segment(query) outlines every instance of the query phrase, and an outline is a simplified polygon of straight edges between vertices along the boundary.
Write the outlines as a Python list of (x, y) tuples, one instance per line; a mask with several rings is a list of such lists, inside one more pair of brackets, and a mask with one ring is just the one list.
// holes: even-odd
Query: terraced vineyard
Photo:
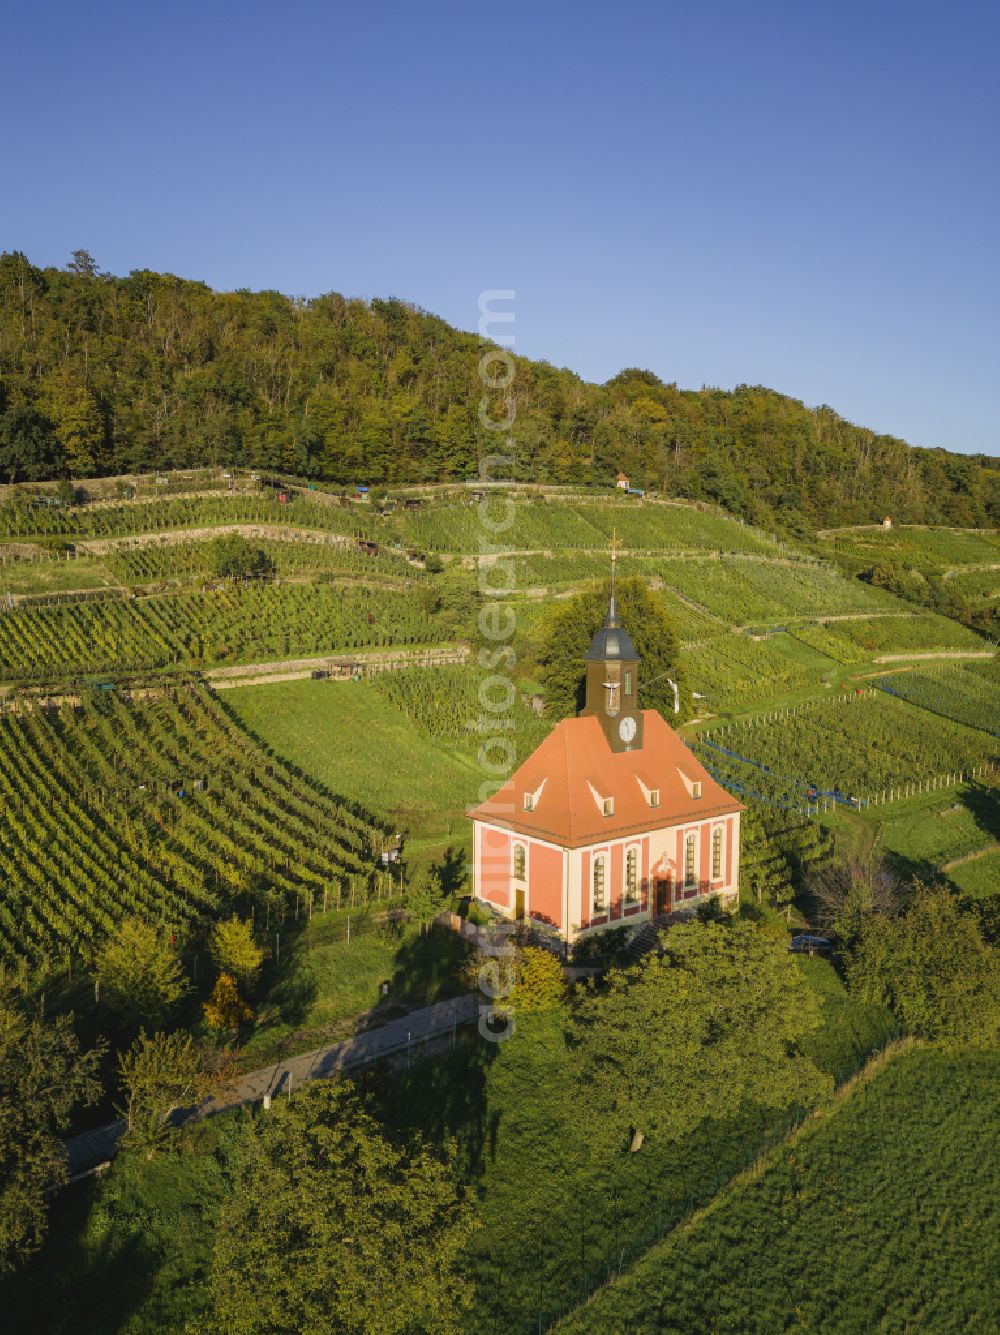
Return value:
[[(422, 576), (422, 568), (406, 561), (403, 556), (382, 550), (377, 556), (367, 554), (354, 544), (335, 541), (301, 541), (253, 537), (249, 540), (255, 549), (261, 550), (268, 556), (277, 575), (286, 576), (305, 572), (320, 575), (351, 575), (363, 580), (384, 578), (413, 579)], [(211, 577), (213, 571), (213, 552), (210, 542), (193, 542), (135, 546), (116, 550), (104, 559), (104, 564), (121, 584), (133, 585)]]
[(874, 654), (947, 651), (952, 649), (983, 652), (991, 647), (984, 639), (956, 621), (928, 612), (912, 617), (872, 618), (861, 621), (846, 621), (835, 623), (834, 633), (851, 641), (868, 653)]
[(772, 536), (720, 513), (687, 505), (637, 505), (633, 502), (620, 503), (592, 503), (581, 508), (581, 512), (601, 534), (600, 546), (606, 547), (614, 534), (624, 547), (637, 550), (658, 551), (701, 549), (711, 552), (753, 552), (774, 556), (784, 554), (785, 548)]
[(874, 529), (833, 531), (822, 539), (822, 545), (861, 566), (881, 561), (895, 561), (927, 573), (970, 564), (987, 564), (1000, 561), (1000, 536), (994, 532), (908, 526), (898, 526), (890, 530)]
[(986, 654), (994, 648), (990, 642), (956, 621), (929, 612), (898, 616), (877, 616), (790, 627), (790, 633), (801, 642), (819, 650), (841, 664), (855, 663), (886, 655), (911, 656), (957, 653)]
[(1000, 601), (1000, 568), (986, 570), (972, 570), (959, 573), (948, 579), (947, 584), (948, 591), (959, 595), (971, 609), (985, 609), (993, 607)]
[(880, 590), (845, 578), (836, 571), (818, 564), (741, 560), (737, 557), (713, 561), (676, 561), (659, 563), (656, 572), (672, 587), (733, 624), (745, 626), (757, 623), (777, 623), (802, 617), (815, 617), (854, 613), (876, 614), (886, 610), (908, 610), (898, 600)]
[(350, 535), (369, 531), (374, 522), (370, 512), (314, 503), (300, 498), (283, 505), (271, 493), (236, 493), (220, 496), (93, 504), (79, 507), (56, 507), (8, 503), (0, 507), (0, 536), (8, 541), (50, 537), (105, 539), (143, 533), (165, 532), (238, 523), (293, 524)]
[(791, 628), (790, 635), (799, 642), (825, 655), (841, 665), (847, 665), (865, 661), (867, 656), (860, 646), (837, 631), (836, 627), (819, 624), (805, 624)]
[(868, 692), (807, 704), (786, 714), (758, 716), (701, 734), (695, 746), (704, 762), (728, 785), (778, 804), (800, 807), (812, 788), (823, 794), (867, 800), (888, 789), (904, 789), (930, 779), (991, 765), (997, 758), (997, 746), (988, 736), (942, 718), (930, 729), (925, 715), (881, 693)]
[(714, 713), (745, 705), (749, 701), (782, 694), (819, 683), (825, 667), (831, 666), (818, 656), (789, 652), (790, 636), (778, 635), (760, 641), (716, 627), (711, 637), (684, 646), (685, 662), (693, 689), (705, 697), (709, 709)]
[(124, 916), (136, 913), (175, 926), (234, 899), (274, 911), (338, 889), (349, 877), (367, 874), (383, 833), (373, 820), (296, 776), (235, 726), (207, 692), (192, 684), (131, 704), (109, 691), (78, 709), (64, 706), (57, 712), (37, 709), (0, 718), (0, 780), (5, 816), (0, 831), (0, 959), (61, 965), (67, 952), (83, 956)]
[(780, 556), (785, 549), (773, 538), (720, 513), (682, 504), (645, 505), (605, 499), (585, 502), (518, 496), (511, 509), (503, 497), (488, 501), (488, 514), (496, 530), (487, 534), (479, 506), (472, 495), (425, 501), (418, 509), (395, 509), (383, 516), (367, 506), (333, 504), (307, 492), (293, 492), (287, 504), (279, 503), (275, 493), (261, 491), (63, 507), (42, 503), (10, 502), (0, 505), (0, 539), (17, 540), (52, 537), (100, 539), (242, 522), (298, 525), (352, 536), (362, 534), (385, 543), (445, 552), (472, 553), (480, 551), (484, 537), (507, 550), (606, 549), (614, 532), (623, 546), (648, 551), (697, 549), (715, 552), (755, 552)]
[(22, 680), (105, 671), (149, 670), (175, 663), (200, 664), (315, 655), (364, 647), (428, 643), (435, 638), (434, 627), (406, 591), (299, 584), (286, 586), (228, 587), (214, 592), (129, 600), (117, 599), (21, 608), (0, 614), (0, 678)]

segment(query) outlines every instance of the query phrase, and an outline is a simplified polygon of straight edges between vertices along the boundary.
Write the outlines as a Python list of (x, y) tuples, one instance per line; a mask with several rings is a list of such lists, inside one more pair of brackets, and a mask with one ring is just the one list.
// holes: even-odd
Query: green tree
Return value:
[(218, 969), (233, 976), (239, 984), (249, 991), (253, 990), (263, 959), (263, 951), (254, 940), (251, 923), (235, 916), (215, 923), (210, 936), (209, 948), (212, 959)]
[(37, 480), (52, 476), (59, 466), (60, 458), (59, 442), (51, 423), (44, 415), (32, 408), (20, 407), (9, 410), (0, 417), (0, 471), (9, 483), (26, 480)]
[(119, 1060), (119, 1077), (123, 1100), (120, 1111), (126, 1122), (126, 1143), (152, 1153), (169, 1142), (175, 1134), (170, 1118), (176, 1110), (191, 1103), (203, 1087), (200, 1057), (190, 1035), (182, 1033), (148, 1035), (143, 1030), (134, 1044)]
[(663, 934), (663, 953), (649, 955), (636, 967), (611, 971), (603, 988), (591, 990), (574, 1013), (571, 1032), (579, 1084), (580, 1104), (612, 1145), (632, 1136), (634, 1147), (648, 1134), (676, 1141), (687, 1134), (707, 1116), (723, 1117), (735, 1112), (743, 1100), (781, 1109), (793, 1103), (808, 1105), (831, 1088), (831, 1083), (799, 1049), (800, 1042), (821, 1025), (820, 1004), (784, 943), (751, 922), (739, 921), (731, 924), (693, 923), (673, 927)]
[(809, 869), (805, 879), (806, 889), (817, 902), (820, 925), (834, 935), (843, 946), (851, 946), (857, 941), (865, 924), (874, 915), (893, 916), (900, 910), (904, 897), (903, 887), (885, 865), (873, 859), (853, 859), (839, 862), (819, 862)]
[[(45, 387), (54, 376), (87, 388), (106, 420), (109, 438), (69, 431), (74, 472), (80, 473), (88, 455), (109, 472), (213, 462), (304, 471), (343, 484), (468, 479), (497, 443), (479, 422), (481, 341), (399, 301), (360, 301), (329, 293), (306, 302), (270, 292), (213, 292), (203, 284), (139, 269), (122, 278), (101, 272), (91, 256), (80, 250), (66, 269), (35, 267), (19, 252), (0, 254), (0, 377), (7, 386), (9, 403), (48, 415)], [(587, 384), (571, 372), (516, 358), (518, 480), (609, 483), (621, 467), (636, 481), (700, 502), (719, 502), (748, 520), (802, 534), (833, 525), (869, 523), (889, 512), (897, 521), (982, 525), (1000, 517), (1000, 473), (989, 458), (910, 449), (903, 441), (853, 425), (825, 406), (813, 409), (761, 386), (684, 391), (643, 370), (627, 370), (603, 385)], [(492, 416), (507, 414), (508, 389), (489, 396)]]
[(94, 278), (100, 275), (97, 263), (86, 249), (77, 249), (72, 252), (71, 259), (67, 266), (69, 272), (84, 278)]
[(554, 1009), (566, 1000), (566, 983), (561, 962), (550, 950), (526, 944), (519, 947), (514, 963), (515, 983), (512, 993), (505, 1003), (516, 1013)]
[(44, 401), (48, 415), (54, 424), (55, 434), (62, 447), (65, 467), (72, 477), (80, 477), (95, 472), (102, 449), (105, 427), (98, 404), (92, 392), (85, 386), (63, 376), (49, 378)]
[(348, 1083), (321, 1081), (252, 1122), (244, 1131), (235, 1164), (232, 1195), (219, 1215), (210, 1285), (218, 1327), (242, 1335), (270, 1332), (438, 1332), (463, 1331), (469, 1293), (456, 1268), (475, 1223), (472, 1207), (447, 1167), (417, 1141), (402, 1147), (391, 1144)]
[(214, 539), (211, 545), (212, 573), (221, 578), (239, 579), (262, 578), (274, 573), (274, 564), (263, 549), (253, 547), (241, 533), (229, 533)]
[[(617, 581), (617, 603), (621, 622), (632, 638), (641, 662), (638, 683), (640, 707), (658, 710), (672, 723), (681, 721), (689, 713), (690, 697), (681, 658), (679, 641), (663, 605), (640, 578), (628, 577)], [(602, 624), (608, 608), (610, 582), (594, 585), (558, 606), (548, 619), (540, 655), (540, 671), (544, 688), (546, 713), (555, 718), (570, 717), (583, 703), (584, 659), (594, 633)], [(672, 680), (680, 692), (680, 713), (675, 716)]]
[(407, 909), (416, 921), (423, 925), (435, 916), (441, 909), (443, 898), (443, 888), (440, 877), (431, 869), (422, 869), (414, 874), (410, 879), (407, 886)]
[(123, 1023), (152, 1025), (161, 1022), (188, 989), (174, 945), (156, 927), (137, 917), (124, 919), (114, 935), (107, 939), (96, 956), (94, 972), (97, 998)]
[(909, 911), (895, 920), (868, 918), (862, 928), (857, 946), (849, 958), (847, 974), (851, 990), (864, 1000), (887, 1006), (909, 1032), (929, 1038), (994, 1042), (1000, 1032), (1000, 953), (983, 940), (977, 918), (962, 912), (956, 898), (944, 887), (918, 885)]
[(68, 1127), (70, 1115), (75, 1105), (95, 1102), (101, 1091), (97, 1075), (101, 1054), (100, 1047), (82, 1054), (69, 1017), (62, 1016), (49, 1024), (26, 1016), (10, 999), (0, 998), (0, 1273), (10, 1271), (41, 1246), (47, 1227), (46, 1190), (66, 1182), (67, 1164), (62, 1138)]

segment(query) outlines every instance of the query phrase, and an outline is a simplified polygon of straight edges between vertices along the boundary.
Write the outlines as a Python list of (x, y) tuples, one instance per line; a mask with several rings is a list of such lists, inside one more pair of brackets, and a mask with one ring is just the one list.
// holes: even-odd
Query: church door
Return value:
[(655, 912), (657, 916), (671, 912), (672, 880), (669, 876), (659, 876), (656, 880), (656, 901)]

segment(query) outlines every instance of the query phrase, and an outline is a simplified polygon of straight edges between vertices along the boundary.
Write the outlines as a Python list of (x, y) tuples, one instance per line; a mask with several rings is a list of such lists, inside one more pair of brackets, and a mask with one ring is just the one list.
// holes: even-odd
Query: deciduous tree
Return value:
[(910, 1032), (930, 1038), (993, 1042), (1000, 1033), (1000, 953), (982, 939), (977, 918), (962, 911), (953, 895), (944, 886), (918, 886), (907, 914), (893, 920), (878, 917), (865, 920), (857, 946), (847, 963), (850, 989), (865, 1000), (887, 1005)]
[(256, 1335), (260, 1332), (348, 1332), (462, 1332), (469, 1294), (456, 1266), (474, 1226), (473, 1208), (447, 1166), (418, 1141), (401, 1147), (391, 1143), (347, 1082), (316, 1082), (247, 1126), (236, 1160), (232, 1195), (219, 1216), (211, 1280), (217, 1326), (238, 1335)]
[(241, 986), (251, 991), (257, 978), (263, 958), (263, 951), (254, 940), (251, 923), (234, 916), (214, 924), (209, 941), (209, 950), (214, 963), (220, 971), (232, 975)]
[(0, 1273), (13, 1269), (41, 1245), (47, 1226), (46, 1189), (66, 1181), (67, 1163), (62, 1136), (67, 1130), (70, 1114), (77, 1104), (93, 1102), (101, 1092), (97, 1075), (101, 1048), (82, 1053), (69, 1017), (62, 1016), (49, 1024), (28, 1016), (10, 999), (0, 998)]
[(206, 1023), (212, 1028), (224, 1031), (237, 1031), (240, 1025), (253, 1016), (252, 1008), (240, 995), (236, 980), (230, 974), (224, 972), (219, 975), (209, 999), (204, 1003), (203, 1010)]
[(849, 946), (858, 939), (864, 925), (872, 915), (894, 916), (900, 909), (905, 899), (904, 887), (888, 868), (878, 861), (869, 858), (819, 862), (810, 869), (806, 877), (806, 890), (816, 899), (820, 924), (844, 945)]
[(170, 1140), (173, 1133), (170, 1119), (175, 1110), (190, 1103), (200, 1091), (203, 1085), (200, 1058), (190, 1035), (185, 1033), (155, 1033), (149, 1037), (143, 1030), (130, 1050), (119, 1058), (119, 1075), (123, 1098), (122, 1113), (126, 1120), (126, 1139), (128, 1144), (140, 1147), (150, 1154)]
[(138, 1024), (152, 1025), (162, 1020), (187, 991), (187, 985), (174, 945), (158, 928), (139, 918), (127, 918), (120, 924), (115, 934), (107, 939), (96, 957), (94, 973), (98, 1000), (122, 1021)]
[[(633, 640), (642, 666), (638, 683), (640, 707), (658, 710), (672, 722), (688, 716), (690, 697), (681, 660), (679, 641), (663, 605), (640, 578), (628, 577), (617, 581), (617, 603), (621, 621)], [(555, 718), (565, 718), (577, 712), (583, 701), (583, 660), (595, 632), (601, 627), (607, 611), (611, 583), (597, 583), (559, 606), (548, 619), (540, 659), (546, 713)], [(674, 715), (674, 694), (671, 680), (679, 687), (680, 715)]]
[(274, 566), (266, 551), (251, 545), (241, 533), (230, 533), (214, 539), (212, 546), (212, 565), (214, 573), (220, 578), (241, 579), (261, 578), (273, 574)]
[(693, 923), (670, 928), (663, 936), (664, 953), (648, 955), (638, 966), (611, 972), (604, 986), (592, 990), (575, 1011), (571, 1031), (580, 1088), (580, 1104), (612, 1146), (651, 1135), (676, 1140), (687, 1134), (706, 1117), (733, 1114), (744, 1100), (781, 1108), (795, 1102), (810, 1104), (832, 1084), (800, 1050), (799, 1043), (820, 1024), (819, 1003), (784, 944), (752, 923), (740, 921), (731, 924)]

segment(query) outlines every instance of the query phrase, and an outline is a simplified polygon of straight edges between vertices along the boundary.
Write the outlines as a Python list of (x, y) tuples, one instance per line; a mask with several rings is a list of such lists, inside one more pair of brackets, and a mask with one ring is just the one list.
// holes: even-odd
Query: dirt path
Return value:
[(939, 870), (946, 872), (963, 865), (980, 859), (986, 856), (1000, 851), (1000, 842), (993, 841), (982, 848), (942, 864)]
[(1000, 563), (988, 563), (986, 564), (972, 564), (950, 568), (943, 571), (941, 576), (942, 580), (947, 580), (955, 576), (970, 573), (1000, 571)]

